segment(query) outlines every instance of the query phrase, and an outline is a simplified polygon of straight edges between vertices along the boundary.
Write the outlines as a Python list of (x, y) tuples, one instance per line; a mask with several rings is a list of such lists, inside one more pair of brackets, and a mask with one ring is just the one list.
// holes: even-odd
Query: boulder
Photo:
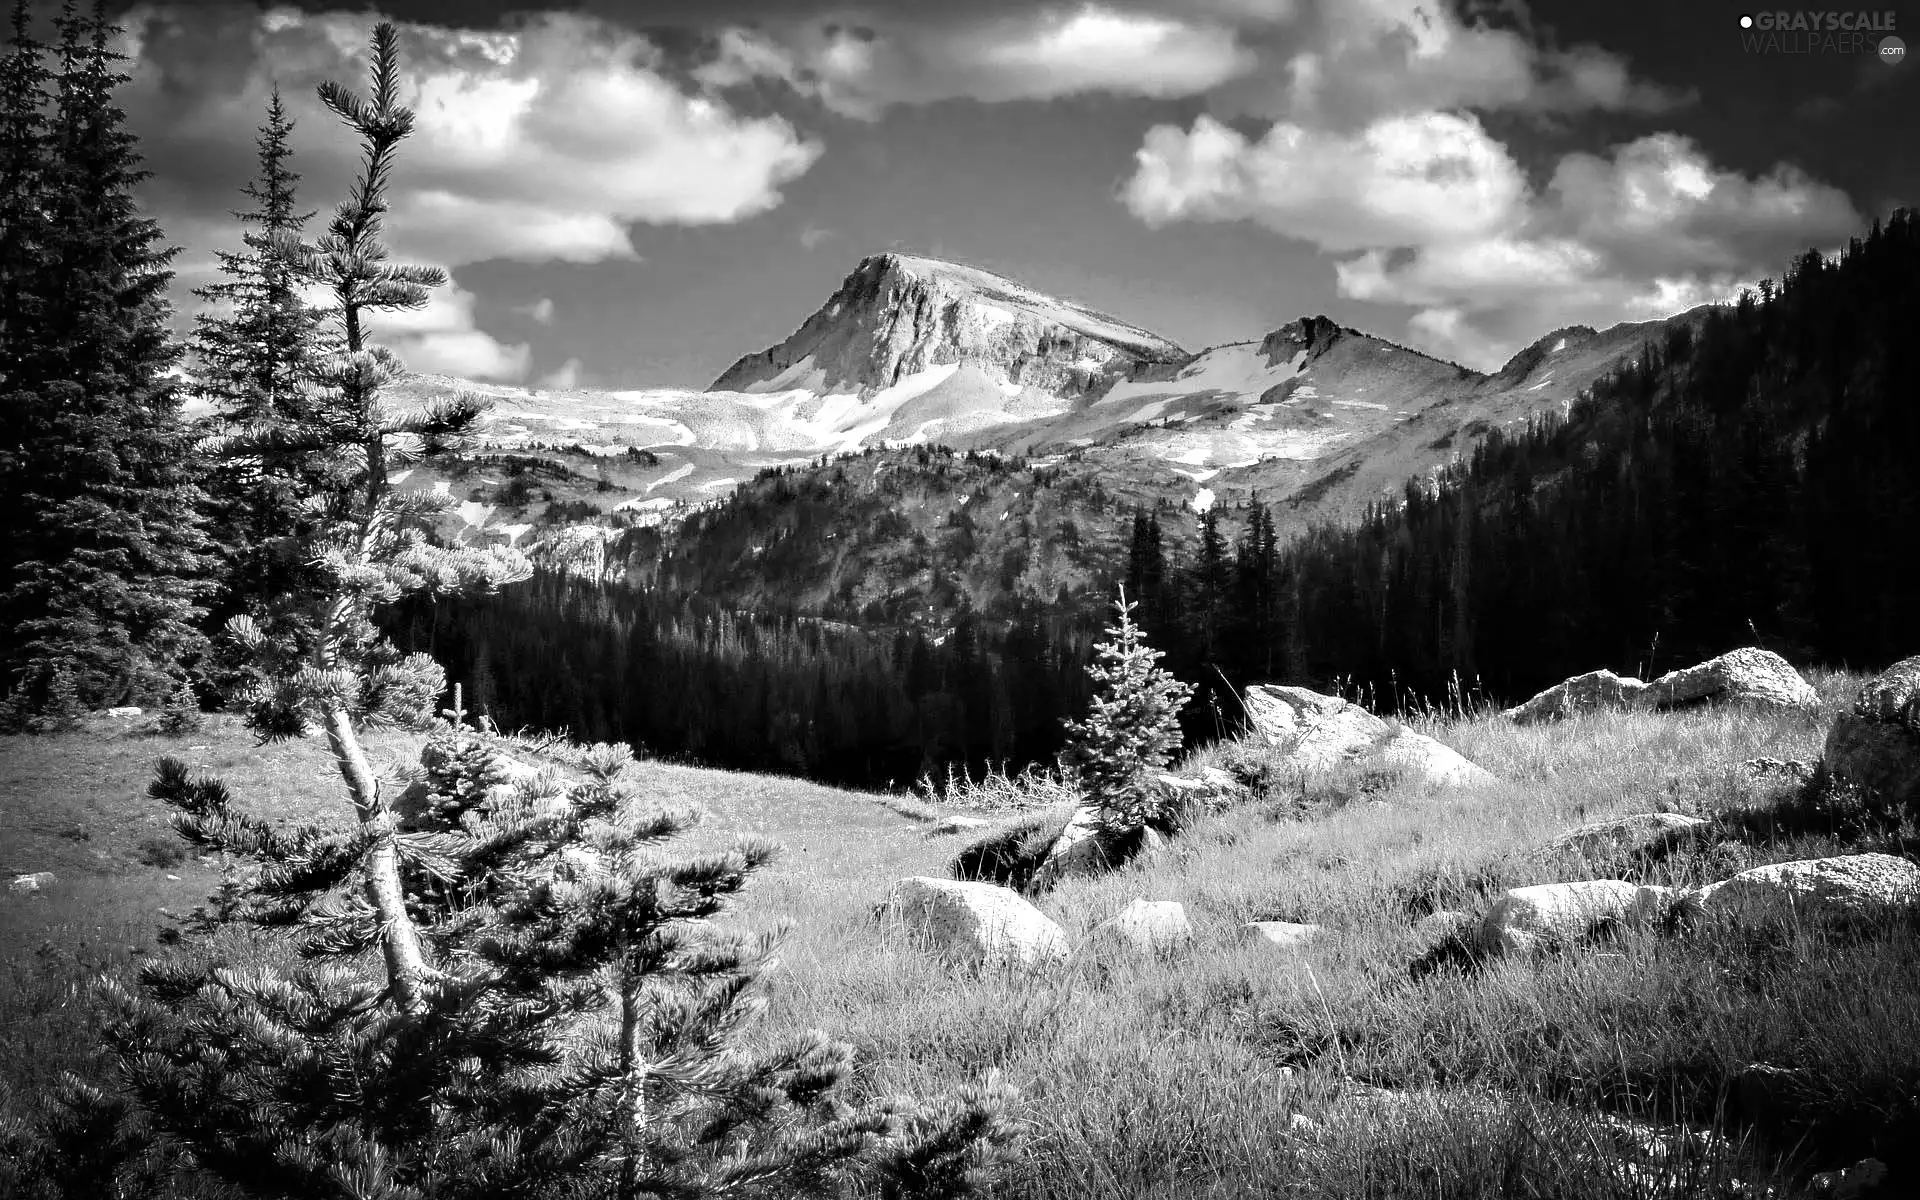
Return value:
[(987, 828), (991, 822), (981, 818), (963, 815), (951, 815), (942, 818), (932, 824), (927, 831), (928, 837), (951, 835)]
[(14, 876), (9, 884), (9, 892), (20, 893), (37, 892), (56, 883), (56, 877), (52, 872), (42, 871)]
[(1774, 653), (1752, 647), (1737, 649), (1700, 664), (1663, 675), (1648, 685), (1633, 701), (1635, 708), (1665, 710), (1709, 703), (1728, 703), (1787, 709), (1813, 709), (1819, 704), (1816, 691), (1788, 661)]
[(1640, 813), (1611, 818), (1582, 825), (1553, 839), (1546, 848), (1551, 852), (1567, 853), (1589, 861), (1609, 859), (1616, 856), (1650, 854), (1672, 848), (1709, 825), (1708, 820), (1672, 813)]
[(1495, 776), (1434, 739), (1400, 728), (1380, 747), (1380, 761), (1387, 769), (1438, 787), (1478, 786), (1498, 782)]
[(1045, 888), (1064, 877), (1096, 874), (1118, 864), (1112, 859), (1103, 806), (1088, 801), (1077, 807), (1064, 828), (1051, 845), (1035, 877), (1035, 886)]
[(1392, 733), (1387, 723), (1356, 704), (1296, 687), (1276, 685), (1254, 685), (1247, 688), (1243, 698), (1249, 720), (1268, 744), (1280, 750), (1290, 765), (1304, 772), (1321, 772), (1370, 756)]
[(1850, 708), (1835, 719), (1825, 742), (1823, 763), (1832, 783), (1860, 788), (1876, 794), (1882, 802), (1910, 810), (1920, 810), (1920, 655), (1899, 661), (1863, 686)]
[(1297, 949), (1305, 946), (1316, 940), (1324, 931), (1320, 925), (1277, 921), (1253, 921), (1245, 924), (1242, 928), (1244, 937), (1250, 944), (1285, 949)]
[(1649, 685), (1636, 678), (1620, 676), (1609, 670), (1602, 669), (1573, 677), (1542, 691), (1523, 703), (1502, 713), (1503, 717), (1522, 725), (1561, 719), (1580, 713), (1599, 709), (1628, 707)]
[(1843, 912), (1865, 911), (1879, 906), (1920, 904), (1920, 866), (1889, 854), (1869, 853), (1785, 862), (1756, 867), (1690, 893), (1691, 906), (1706, 917), (1759, 918), (1812, 909)]
[(943, 955), (965, 962), (989, 966), (1033, 967), (1067, 958), (1068, 942), (1060, 927), (1012, 890), (985, 883), (956, 881), (921, 876), (901, 880), (892, 886), (879, 912), (883, 918), (899, 922), (917, 940)]
[(136, 718), (142, 716), (143, 712), (142, 708), (137, 706), (118, 706), (109, 708), (105, 711), (109, 717), (118, 718)]
[(1495, 781), (1493, 776), (1435, 740), (1391, 724), (1350, 702), (1301, 688), (1276, 685), (1252, 685), (1244, 693), (1245, 708), (1256, 732), (1281, 753), (1286, 765), (1304, 775), (1321, 773), (1348, 764), (1371, 763), (1414, 780), (1445, 787), (1481, 784)]
[(1656, 920), (1672, 906), (1672, 888), (1638, 885), (1622, 880), (1592, 880), (1519, 887), (1503, 892), (1481, 920), (1477, 939), (1483, 953), (1524, 953), (1543, 948), (1572, 945), (1608, 926)]
[(1182, 904), (1171, 901), (1134, 900), (1120, 912), (1089, 931), (1088, 940), (1090, 944), (1114, 946), (1138, 953), (1166, 952), (1187, 945), (1194, 935)]

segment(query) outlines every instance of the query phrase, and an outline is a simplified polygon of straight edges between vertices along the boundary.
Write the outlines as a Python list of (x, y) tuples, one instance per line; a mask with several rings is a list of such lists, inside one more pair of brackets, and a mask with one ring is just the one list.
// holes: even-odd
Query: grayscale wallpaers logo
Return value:
[(1907, 55), (1904, 41), (1895, 34), (1897, 19), (1893, 11), (1775, 10), (1743, 15), (1738, 19), (1743, 49), (1749, 53), (1810, 55), (1847, 54), (1871, 54), (1890, 65), (1902, 63)]

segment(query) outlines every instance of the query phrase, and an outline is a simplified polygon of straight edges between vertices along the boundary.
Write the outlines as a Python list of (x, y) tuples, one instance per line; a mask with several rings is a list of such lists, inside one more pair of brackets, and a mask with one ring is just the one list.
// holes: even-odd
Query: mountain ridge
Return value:
[(1702, 308), (1659, 321), (1557, 328), (1518, 352), (1494, 374), (1479, 372), (1317, 314), (1299, 316), (1255, 338), (1192, 351), (1137, 325), (964, 263), (890, 252), (865, 256), (789, 339), (739, 360), (706, 389), (551, 389), (469, 384), (450, 378), (412, 375), (398, 386), (403, 403), (471, 390), (495, 400), (477, 445), (448, 468), (424, 468), (404, 485), (459, 491), (460, 536), (539, 542), (584, 525), (667, 525), (722, 500), (763, 472), (887, 448), (938, 445), (1032, 461), (1040, 471), (1070, 456), (1138, 502), (1202, 509), (1259, 495), (1282, 506), (1288, 525), (1350, 520), (1366, 506), (1473, 449), (1488, 433), (1557, 411), (1673, 321), (1698, 321)]

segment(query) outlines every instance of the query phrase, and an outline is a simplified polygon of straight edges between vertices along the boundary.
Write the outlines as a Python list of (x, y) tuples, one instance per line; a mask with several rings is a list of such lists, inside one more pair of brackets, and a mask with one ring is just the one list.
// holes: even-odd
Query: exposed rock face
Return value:
[(941, 954), (965, 962), (991, 966), (1035, 967), (1067, 957), (1068, 943), (1060, 927), (1012, 890), (984, 883), (955, 881), (913, 876), (892, 886), (879, 912), (883, 918), (899, 921), (913, 936)]
[(1868, 789), (1885, 802), (1912, 810), (1920, 809), (1920, 655), (1898, 662), (1862, 687), (1852, 707), (1834, 720), (1824, 748), (1824, 766), (1831, 782)]
[(1321, 926), (1313, 924), (1273, 921), (1256, 921), (1247, 923), (1243, 928), (1246, 939), (1254, 944), (1275, 947), (1282, 949), (1296, 949), (1305, 946), (1318, 939), (1324, 931)]
[(1573, 677), (1540, 692), (1522, 704), (1504, 711), (1502, 715), (1520, 725), (1565, 718), (1575, 714), (1605, 708), (1624, 708), (1649, 686), (1636, 678), (1619, 676), (1609, 670), (1602, 669)]
[(1799, 910), (1818, 909), (1847, 912), (1866, 910), (1879, 906), (1920, 904), (1920, 866), (1889, 854), (1871, 853), (1772, 864), (1751, 869), (1692, 893), (1690, 899), (1699, 912), (1707, 916), (1737, 919), (1762, 919)]
[(756, 392), (797, 388), (866, 395), (941, 364), (970, 363), (984, 368), (997, 380), (1065, 397), (1090, 395), (1155, 364), (1181, 364), (1193, 357), (1166, 339), (1067, 301), (1058, 300), (978, 268), (905, 255), (883, 254), (865, 258), (827, 303), (782, 344), (741, 359), (715, 382), (712, 390)]
[(1587, 860), (1603, 859), (1622, 854), (1632, 855), (1652, 853), (1675, 846), (1709, 824), (1705, 819), (1672, 813), (1641, 813), (1592, 822), (1561, 835), (1549, 843), (1548, 850), (1571, 853)]
[(1665, 674), (1648, 685), (1634, 700), (1636, 707), (1663, 710), (1705, 703), (1731, 703), (1783, 708), (1814, 708), (1819, 700), (1813, 687), (1785, 659), (1769, 651), (1748, 647), (1729, 652), (1695, 666)]
[(1482, 951), (1517, 953), (1574, 944), (1608, 925), (1654, 920), (1671, 908), (1672, 888), (1638, 885), (1622, 880), (1593, 880), (1513, 888), (1501, 894), (1482, 920), (1478, 938)]
[(1120, 912), (1089, 931), (1088, 941), (1096, 944), (1117, 946), (1136, 953), (1166, 952), (1184, 946), (1192, 940), (1193, 932), (1183, 906), (1179, 902), (1135, 900)]
[(1287, 765), (1308, 776), (1348, 764), (1371, 762), (1391, 771), (1438, 786), (1463, 786), (1493, 782), (1495, 777), (1433, 739), (1393, 726), (1359, 706), (1303, 688), (1278, 685), (1252, 685), (1242, 696), (1248, 716), (1256, 731), (1284, 755)]

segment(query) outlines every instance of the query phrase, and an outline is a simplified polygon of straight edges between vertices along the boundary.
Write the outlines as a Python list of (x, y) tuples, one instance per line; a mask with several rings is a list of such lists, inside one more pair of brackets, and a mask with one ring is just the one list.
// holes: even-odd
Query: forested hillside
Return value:
[(1920, 577), (1910, 562), (1920, 539), (1920, 359), (1920, 218), (1906, 209), (1829, 261), (1811, 252), (1792, 264), (1783, 281), (1710, 314), (1697, 337), (1679, 329), (1600, 385), (1562, 421), (1541, 422), (1519, 437), (1491, 439), (1473, 458), (1349, 531), (1322, 530), (1290, 546), (1280, 560), (1282, 621), (1307, 632), (1285, 663), (1289, 675), (1318, 679), (1339, 672), (1435, 691), (1453, 670), (1509, 697), (1594, 667), (1656, 671), (1756, 641), (1799, 659), (1876, 668), (1910, 650), (1912, 613), (1920, 609)]

